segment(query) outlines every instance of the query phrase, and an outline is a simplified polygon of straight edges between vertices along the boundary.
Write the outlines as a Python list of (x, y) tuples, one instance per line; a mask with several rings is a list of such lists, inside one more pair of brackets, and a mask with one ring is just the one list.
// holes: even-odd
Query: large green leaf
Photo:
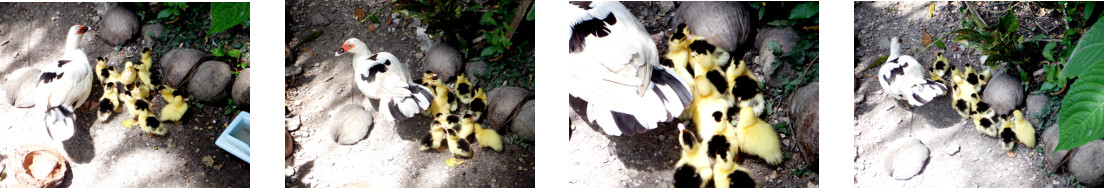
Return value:
[(1058, 121), (1060, 134), (1058, 144), (1055, 151), (1071, 149), (1097, 139), (1104, 138), (1104, 63), (1095, 63), (1071, 85), (1069, 91), (1063, 100)]
[(1070, 57), (1070, 59), (1066, 66), (1064, 75), (1071, 78), (1081, 76), (1090, 67), (1103, 61), (1104, 61), (1104, 23), (1104, 19), (1099, 19), (1089, 31), (1083, 35), (1081, 39), (1077, 43), (1077, 45)]
[(819, 7), (818, 6), (818, 2), (807, 2), (796, 5), (792, 10), (790, 14), (789, 19), (805, 19), (810, 18), (817, 15)]
[(211, 20), (210, 27), (208, 31), (208, 35), (221, 32), (242, 22), (248, 20), (250, 15), (248, 2), (215, 2), (210, 5)]

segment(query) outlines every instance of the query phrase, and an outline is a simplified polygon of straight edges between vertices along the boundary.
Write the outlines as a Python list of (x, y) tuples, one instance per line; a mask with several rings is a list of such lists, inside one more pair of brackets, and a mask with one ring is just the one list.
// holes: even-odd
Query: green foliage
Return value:
[[(1104, 26), (1090, 28), (1090, 29), (1078, 42), (1078, 44), (1074, 50), (1072, 55), (1064, 70), (1065, 75), (1069, 77), (1077, 77), (1087, 73), (1086, 71), (1092, 66), (1104, 61)], [(1097, 23), (1103, 23), (1104, 19), (1100, 19)]]
[(811, 170), (803, 168), (798, 168), (793, 170), (789, 173), (792, 175), (799, 176), (810, 176), (812, 172)]
[(527, 143), (519, 137), (518, 136), (516, 133), (509, 138), (510, 139), (510, 143), (514, 143), (521, 147), (522, 148), (527, 149), (529, 146), (529, 144)]
[(790, 134), (790, 130), (788, 129), (787, 122), (783, 121), (778, 124), (774, 125), (775, 126), (771, 127), (780, 133), (787, 134), (787, 135)]
[(168, 21), (173, 20), (180, 16), (189, 6), (184, 2), (164, 2), (162, 10), (158, 14), (156, 20)]
[(229, 99), (228, 97), (227, 101), (227, 105), (224, 110), (224, 115), (233, 115), (237, 114), (241, 112), (241, 110), (238, 110), (238, 108), (237, 104), (234, 103), (233, 99)]
[(789, 19), (807, 19), (817, 15), (818, 13), (818, 6), (819, 8), (818, 2), (805, 2), (800, 4), (799, 4), (792, 9), (789, 16)]
[(1096, 63), (1086, 72), (1079, 77), (1070, 87), (1068, 92), (1063, 101), (1058, 121), (1060, 133), (1059, 141), (1056, 150), (1063, 150), (1075, 148), (1096, 139), (1104, 138), (1104, 117), (1104, 63)]
[(1104, 53), (1104, 26), (1099, 26), (1104, 20), (1097, 20), (1098, 26), (1091, 28), (1079, 42), (1074, 51), (1062, 74), (1070, 78), (1074, 77), (1078, 78), (1070, 87), (1068, 92), (1063, 100), (1058, 120), (1060, 134), (1059, 141), (1056, 151), (1075, 148), (1096, 139), (1104, 138), (1104, 116), (1104, 79), (1104, 56), (1100, 56)]
[(211, 21), (209, 29), (207, 32), (208, 35), (221, 32), (232, 27), (248, 20), (250, 15), (249, 6), (249, 2), (212, 2), (210, 8)]
[[(997, 23), (983, 28), (977, 28), (974, 22), (985, 23), (981, 20), (971, 19), (963, 19), (963, 28), (951, 33), (959, 34), (953, 38), (956, 41), (967, 41), (967, 47), (979, 50), (985, 55), (989, 55), (989, 59), (986, 64), (993, 65), (999, 61), (1006, 61), (1018, 64), (1026, 60), (1021, 54), (1024, 50), (1023, 37), (1015, 34), (1019, 27), (1019, 22), (1014, 14), (1016, 11), (1006, 11), (1005, 15), (999, 18)], [(974, 18), (972, 15), (967, 18)]]
[(1046, 75), (1046, 80), (1039, 88), (1038, 92), (1053, 93), (1060, 91), (1067, 83), (1067, 79), (1061, 75), (1062, 69), (1060, 65), (1045, 64), (1043, 68), (1045, 69)]

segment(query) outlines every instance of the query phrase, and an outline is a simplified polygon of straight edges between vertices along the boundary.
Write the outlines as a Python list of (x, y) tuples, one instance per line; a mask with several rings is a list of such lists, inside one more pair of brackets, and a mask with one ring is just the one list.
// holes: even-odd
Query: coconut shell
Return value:
[(291, 138), (290, 132), (285, 131), (285, 158), (289, 156), (293, 153), (294, 146), (294, 142), (292, 136)]
[(37, 92), (35, 85), (37, 84), (36, 79), (41, 73), (40, 69), (33, 67), (25, 67), (16, 70), (9, 74), (5, 79), (3, 83), (4, 85), (3, 91), (5, 92), (7, 102), (11, 105), (21, 108), (27, 108), (35, 106), (35, 96)]
[(982, 100), (988, 103), (997, 114), (1010, 114), (1010, 112), (1018, 106), (1023, 104), (1025, 94), (1019, 78), (1003, 73), (1003, 71), (993, 71), (993, 77), (984, 88), (982, 95)]
[(520, 138), (527, 141), (535, 141), (535, 100), (529, 100), (519, 110), (511, 122), (511, 130)]
[[(504, 125), (509, 118), (514, 109), (524, 101), (532, 92), (522, 88), (509, 86), (504, 87), (499, 87), (492, 90), (487, 93), (487, 99), (489, 104), (487, 112), (482, 116), (493, 126)], [(493, 127), (497, 129), (499, 127)]]
[[(685, 23), (690, 30), (691, 34), (705, 37), (708, 42), (718, 46), (729, 52), (736, 52), (738, 46), (746, 42), (751, 34), (752, 28), (750, 21), (751, 16), (749, 7), (743, 2), (683, 2), (673, 14), (672, 27)], [(739, 55), (743, 52), (737, 52)]]
[(814, 82), (798, 89), (791, 100), (790, 113), (795, 122), (791, 124), (794, 134), (794, 138), (800, 150), (800, 155), (806, 162), (806, 166), (817, 171), (819, 156), (819, 82)]
[(99, 28), (97, 31), (98, 36), (108, 44), (113, 45), (121, 45), (133, 38), (139, 29), (139, 16), (132, 11), (121, 6), (116, 6), (104, 13), (103, 18), (100, 22)]
[(330, 113), (332, 114), (327, 123), (330, 128), (330, 133), (332, 140), (339, 144), (348, 145), (354, 144), (367, 136), (370, 129), (373, 124), (373, 118), (369, 112), (365, 110), (362, 106), (354, 104), (347, 104)]
[(1068, 166), (1067, 166), (1070, 172), (1075, 178), (1078, 181), (1087, 187), (1098, 187), (1104, 184), (1104, 140), (1096, 140), (1079, 147), (1075, 153), (1071, 155)]
[(241, 71), (234, 82), (232, 87), (231, 94), (232, 98), (235, 102), (237, 104), (244, 106), (248, 106), (250, 102), (250, 69), (246, 68)]
[(232, 74), (228, 64), (220, 61), (207, 61), (202, 63), (198, 66), (185, 87), (189, 93), (191, 93), (195, 100), (206, 102), (225, 102), (223, 99), (225, 98), (228, 92), (226, 90), (230, 84)]
[(460, 70), (463, 60), (460, 52), (455, 48), (443, 43), (441, 43), (429, 49), (426, 54), (425, 60), (425, 70), (431, 71), (436, 74), (446, 82), (450, 82), (457, 74)]
[(25, 145), (17, 149), (14, 156), (10, 157), (8, 161), (9, 168), (11, 168), (15, 171), (14, 175), (18, 181), (17, 187), (55, 187), (59, 185), (68, 170), (68, 161), (49, 144), (41, 143)]
[(200, 60), (207, 55), (203, 52), (195, 49), (187, 48), (177, 48), (179, 49), (174, 49), (166, 53), (160, 60), (160, 64), (163, 70), (163, 82), (174, 88), (181, 88), (182, 83), (192, 67), (196, 65)]
[(1053, 152), (1057, 145), (1059, 136), (1058, 125), (1052, 125), (1043, 131), (1042, 136), (1042, 141), (1044, 156), (1046, 160), (1046, 165), (1045, 165), (1047, 172), (1057, 172), (1057, 168), (1061, 167), (1061, 162), (1065, 159), (1067, 154), (1070, 150), (1064, 150)]

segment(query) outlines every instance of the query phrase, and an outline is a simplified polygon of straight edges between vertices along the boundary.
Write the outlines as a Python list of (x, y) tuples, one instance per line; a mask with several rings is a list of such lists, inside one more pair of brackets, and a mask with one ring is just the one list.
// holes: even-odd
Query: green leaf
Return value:
[(249, 2), (215, 2), (210, 4), (211, 23), (208, 31), (208, 35), (221, 32), (242, 22), (249, 19), (250, 14), (249, 9)]
[(374, 14), (368, 17), (368, 18), (371, 22), (375, 24), (379, 24), (380, 22), (379, 18), (375, 15)]
[(241, 52), (239, 49), (232, 49), (227, 52), (228, 57), (229, 56), (235, 58), (240, 58)]
[(223, 50), (220, 48), (213, 48), (215, 49), (211, 49), (210, 51), (212, 55), (213, 56), (218, 57), (222, 57), (226, 55), (224, 50)]
[(1063, 100), (1058, 121), (1060, 134), (1058, 144), (1055, 150), (1066, 150), (1078, 147), (1096, 139), (1104, 138), (1104, 117), (1104, 63), (1095, 63), (1083, 75), (1070, 86), (1069, 91)]
[(944, 43), (943, 43), (941, 39), (940, 40), (936, 40), (935, 44), (940, 48), (938, 49), (944, 49), (946, 48)]
[(161, 10), (158, 14), (157, 19), (165, 19), (171, 16), (172, 14), (170, 10), (173, 10), (171, 9), (163, 9), (165, 10)]
[(1084, 13), (1083, 11), (1084, 19), (1088, 20), (1092, 14), (1094, 10), (1095, 6), (1095, 2), (1089, 1), (1090, 2), (1086, 2), (1086, 5)]
[(814, 16), (818, 13), (818, 2), (806, 2), (797, 5), (792, 9), (788, 19), (805, 19), (810, 18)]
[(494, 16), (493, 12), (487, 11), (489, 12), (484, 12), (480, 20), (480, 24), (492, 26), (496, 24), (494, 19), (493, 16)]
[(763, 7), (759, 9), (758, 16), (758, 20), (762, 20), (762, 19), (764, 15), (766, 10), (765, 11), (765, 7)]
[(530, 9), (526, 17), (526, 20), (529, 21), (535, 20), (535, 3)]
[(771, 52), (777, 55), (778, 54), (782, 54), (783, 50), (781, 48), (781, 44), (774, 40), (772, 40), (767, 43), (767, 45), (768, 49), (772, 51)]
[(492, 47), (487, 47), (482, 50), (480, 56), (489, 56), (494, 54), (495, 52), (495, 50), (492, 45)]
[(1104, 23), (1104, 19), (1099, 19), (1095, 25), (1086, 32), (1078, 42), (1064, 70), (1064, 75), (1069, 78), (1082, 76), (1089, 67), (1104, 61)]
[(1044, 48), (1043, 52), (1043, 56), (1049, 61), (1055, 61), (1053, 55), (1053, 50), (1056, 46), (1057, 43), (1053, 42), (1049, 42)]

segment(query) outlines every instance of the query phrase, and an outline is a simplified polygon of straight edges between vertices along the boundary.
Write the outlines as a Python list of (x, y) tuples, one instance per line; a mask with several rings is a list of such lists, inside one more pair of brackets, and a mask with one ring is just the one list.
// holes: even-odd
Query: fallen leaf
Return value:
[(934, 15), (935, 6), (935, 2), (931, 2), (933, 3), (930, 3), (929, 10), (929, 17), (933, 17)]
[(364, 10), (360, 8), (360, 6), (359, 5), (355, 5), (355, 13), (356, 19), (360, 22), (364, 22), (366, 19), (366, 15)]
[(373, 25), (368, 25), (368, 27), (371, 32), (375, 32), (377, 30), (375, 26)]
[(923, 29), (922, 32), (922, 45), (926, 47), (929, 46), (932, 42), (932, 38), (930, 34), (928, 33), (926, 29)]

